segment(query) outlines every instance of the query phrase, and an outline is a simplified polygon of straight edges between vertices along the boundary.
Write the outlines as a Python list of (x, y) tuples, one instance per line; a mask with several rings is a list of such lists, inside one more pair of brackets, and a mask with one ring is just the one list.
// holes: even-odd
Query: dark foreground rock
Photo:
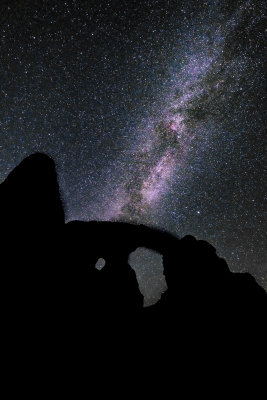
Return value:
[[(70, 360), (83, 365), (87, 356), (95, 361), (100, 357), (106, 361), (120, 356), (126, 364), (138, 359), (143, 365), (149, 360), (150, 369), (170, 358), (187, 364), (192, 354), (202, 357), (216, 353), (219, 358), (227, 348), (226, 355), (233, 351), (242, 352), (244, 343), (252, 343), (256, 352), (263, 346), (262, 338), (266, 335), (267, 295), (250, 274), (237, 274), (230, 271), (225, 261), (216, 255), (216, 250), (208, 243), (189, 236), (179, 239), (167, 233), (139, 225), (110, 222), (87, 222), (75, 221), (65, 224), (63, 207), (60, 197), (54, 163), (47, 155), (35, 154), (22, 161), (0, 186), (1, 300), (2, 347), (8, 351), (7, 366), (11, 360), (29, 360), (42, 371), (49, 367), (54, 371), (54, 363), (59, 363), (61, 371), (65, 371)], [(143, 309), (143, 297), (139, 290), (135, 274), (128, 263), (129, 254), (139, 247), (145, 247), (156, 250), (163, 255), (164, 272), (168, 288), (156, 305)], [(94, 267), (99, 257), (105, 260), (104, 268), (99, 270)]]

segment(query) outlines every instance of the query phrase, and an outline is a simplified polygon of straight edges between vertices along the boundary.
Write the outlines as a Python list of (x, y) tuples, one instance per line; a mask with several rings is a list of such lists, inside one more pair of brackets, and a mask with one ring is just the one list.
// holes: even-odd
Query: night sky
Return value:
[[(45, 152), (55, 159), (67, 219), (126, 221), (160, 227), (181, 237), (190, 234), (210, 242), (227, 262), (232, 271), (250, 271), (261, 285), (267, 288), (266, 235), (266, 165), (265, 161), (266, 143), (264, 132), (264, 100), (265, 94), (263, 60), (264, 28), (264, 1), (202, 0), (169, 1), (165, 0), (115, 1), (5, 1), (0, 1), (0, 182), (26, 156), (37, 151)], [(159, 269), (152, 258), (138, 275), (153, 301), (161, 289), (160, 284), (151, 289), (149, 278), (151, 273), (162, 282)]]

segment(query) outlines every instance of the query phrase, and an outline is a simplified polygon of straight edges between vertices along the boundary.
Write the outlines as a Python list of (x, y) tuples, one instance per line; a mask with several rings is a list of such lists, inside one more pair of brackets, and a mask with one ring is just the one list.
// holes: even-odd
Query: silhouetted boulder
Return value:
[(28, 332), (29, 326), (34, 327), (42, 326), (47, 327), (45, 321), (57, 319), (58, 309), (58, 301), (61, 296), (61, 289), (60, 284), (62, 276), (62, 238), (64, 226), (64, 213), (61, 201), (54, 162), (51, 158), (43, 154), (37, 153), (26, 158), (12, 171), (0, 186), (0, 224), (1, 246), (1, 292), (7, 316), (13, 324), (19, 321), (20, 329), (27, 326), (26, 332)]
[(259, 286), (251, 275), (234, 273), (230, 271), (225, 261), (217, 256), (215, 248), (205, 241), (197, 240), (191, 236), (187, 236), (176, 242), (177, 246), (163, 255), (164, 272), (168, 288), (157, 304), (144, 311), (144, 322), (147, 329), (147, 342), (153, 333), (157, 332), (156, 337), (174, 350), (173, 343), (178, 337), (181, 342), (190, 343), (191, 347), (199, 350), (202, 346), (210, 348), (216, 340), (223, 340), (222, 347), (230, 340), (229, 332), (234, 336), (248, 337), (256, 331), (259, 336), (266, 334), (266, 325), (267, 297), (264, 289)]

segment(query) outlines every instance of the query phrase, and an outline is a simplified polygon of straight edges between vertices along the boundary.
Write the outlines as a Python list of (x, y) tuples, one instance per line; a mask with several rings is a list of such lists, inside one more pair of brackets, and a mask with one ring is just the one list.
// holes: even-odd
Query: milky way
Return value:
[[(210, 28), (201, 26), (195, 40), (186, 46), (186, 50), (182, 57), (185, 61), (179, 65), (180, 71), (172, 73), (170, 87), (164, 89), (163, 100), (156, 111), (151, 117), (141, 132), (133, 133), (133, 145), (130, 152), (133, 162), (131, 169), (124, 173), (121, 185), (118, 184), (119, 179), (116, 175), (117, 192), (115, 197), (104, 214), (104, 219), (121, 219), (139, 222), (146, 220), (146, 214), (150, 209), (160, 207), (162, 197), (167, 195), (172, 180), (179, 180), (180, 175), (184, 175), (192, 148), (197, 147), (200, 152), (203, 138), (207, 140), (209, 132), (205, 132), (203, 123), (207, 118), (212, 119), (212, 115), (208, 105), (212, 102), (217, 102), (218, 93), (225, 96), (231, 88), (222, 85), (232, 73), (237, 73), (233, 70), (234, 66), (231, 61), (225, 63), (224, 54), (225, 39), (238, 24), (238, 20), (242, 17), (242, 10), (238, 10), (229, 20), (218, 26), (215, 20)], [(192, 38), (190, 31), (188, 36)]]
[[(202, 1), (143, 1), (119, 2), (49, 1), (26, 1), (22, 3), (3, 1), (0, 6), (1, 24), (0, 156), (1, 180), (27, 155), (35, 151), (42, 151), (51, 155), (56, 162), (67, 219), (126, 221), (160, 227), (180, 236), (191, 234), (208, 241), (216, 247), (218, 254), (226, 259), (231, 269), (237, 271), (250, 271), (262, 286), (266, 285), (267, 273), (266, 261), (265, 200), (264, 159), (264, 78), (263, 59), (264, 27), (263, 20), (264, 2), (255, 0), (243, 1), (218, 0)], [(161, 283), (162, 277), (153, 263), (144, 269), (139, 277), (152, 298), (157, 298), (161, 289), (157, 286), (154, 293), (149, 284), (149, 274), (154, 267)]]

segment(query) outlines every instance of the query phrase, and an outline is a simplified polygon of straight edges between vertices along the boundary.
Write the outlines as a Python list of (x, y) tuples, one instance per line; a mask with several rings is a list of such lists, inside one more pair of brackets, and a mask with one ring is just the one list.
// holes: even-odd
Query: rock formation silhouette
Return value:
[[(65, 224), (63, 207), (60, 195), (54, 163), (48, 156), (38, 153), (26, 158), (14, 169), (0, 186), (1, 262), (1, 277), (2, 321), (6, 343), (11, 343), (18, 353), (26, 351), (34, 356), (36, 347), (40, 358), (47, 354), (61, 353), (61, 362), (66, 359), (66, 345), (70, 359), (79, 351), (85, 352), (88, 343), (94, 347), (89, 354), (116, 350), (113, 355), (118, 354), (118, 347), (127, 348), (127, 358), (139, 358), (146, 352), (153, 361), (155, 356), (164, 358), (166, 353), (180, 355), (185, 351), (195, 352), (204, 346), (206, 353), (208, 346), (212, 347), (216, 341), (231, 343), (229, 338), (244, 337), (249, 339), (254, 332), (258, 339), (266, 335), (267, 295), (249, 273), (231, 273), (224, 259), (217, 257), (215, 248), (208, 243), (189, 236), (179, 239), (165, 232), (144, 226), (118, 222), (74, 221)], [(128, 264), (128, 256), (140, 246), (155, 250), (163, 255), (163, 268), (168, 288), (156, 305), (143, 308), (143, 296), (139, 290), (135, 273)], [(105, 259), (105, 265), (100, 271), (94, 267), (99, 258)]]
[(59, 284), (62, 275), (60, 258), (64, 221), (64, 213), (60, 197), (54, 163), (48, 156), (41, 154), (34, 154), (24, 160), (14, 169), (0, 186), (0, 214), (1, 236), (1, 290), (5, 306), (4, 310), (14, 321), (14, 316), (24, 324), (35, 315), (35, 326), (43, 323), (44, 318), (51, 319), (59, 300)]

